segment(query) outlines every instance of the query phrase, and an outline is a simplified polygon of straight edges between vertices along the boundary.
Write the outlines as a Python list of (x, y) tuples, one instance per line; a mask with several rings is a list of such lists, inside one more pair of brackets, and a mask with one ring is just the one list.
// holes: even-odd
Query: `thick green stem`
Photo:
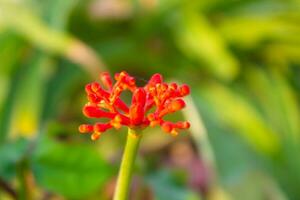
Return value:
[(119, 172), (118, 179), (114, 196), (114, 200), (126, 200), (128, 197), (129, 190), (131, 181), (132, 173), (135, 161), (136, 156), (138, 151), (139, 144), (141, 139), (141, 134), (136, 133), (136, 130), (130, 129), (128, 129), (128, 134), (126, 144), (123, 155), (121, 166)]

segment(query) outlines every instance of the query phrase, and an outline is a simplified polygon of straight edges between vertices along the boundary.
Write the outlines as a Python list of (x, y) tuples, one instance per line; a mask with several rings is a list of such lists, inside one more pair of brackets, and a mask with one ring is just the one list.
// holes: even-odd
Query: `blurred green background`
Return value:
[(12, 199), (57, 200), (66, 199), (77, 200), (111, 200), (121, 155), (124, 146), (126, 129), (122, 128), (118, 133), (111, 131), (106, 133), (96, 142), (92, 142), (89, 137), (78, 133), (78, 126), (89, 121), (82, 115), (81, 110), (86, 101), (84, 87), (86, 83), (94, 81), (100, 71), (107, 71), (113, 73), (125, 70), (135, 77), (141, 86), (154, 73), (161, 73), (166, 80), (190, 84), (192, 93), (186, 100), (188, 107), (173, 118), (190, 120), (192, 128), (175, 138), (149, 127), (145, 132), (137, 162), (130, 200), (242, 200), (300, 200), (300, 109), (300, 0), (105, 0), (0, 0), (0, 200)]

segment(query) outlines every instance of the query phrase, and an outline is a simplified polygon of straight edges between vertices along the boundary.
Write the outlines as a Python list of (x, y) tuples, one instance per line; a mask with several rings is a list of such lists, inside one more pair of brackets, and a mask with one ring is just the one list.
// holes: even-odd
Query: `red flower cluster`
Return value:
[[(82, 133), (92, 133), (91, 138), (94, 140), (98, 139), (100, 134), (113, 127), (118, 129), (123, 125), (132, 128), (143, 128), (149, 126), (154, 127), (152, 126), (161, 125), (162, 130), (173, 135), (178, 135), (178, 129), (186, 129), (190, 127), (189, 122), (177, 122), (175, 123), (163, 120), (163, 117), (168, 114), (175, 112), (185, 107), (185, 102), (180, 98), (189, 94), (190, 90), (187, 85), (178, 86), (176, 83), (167, 84), (163, 82), (163, 77), (159, 74), (154, 74), (149, 81), (144, 87), (137, 87), (134, 78), (123, 71), (123, 72), (115, 74), (115, 78), (116, 82), (113, 85), (113, 81), (109, 73), (105, 72), (100, 75), (101, 82), (106, 89), (105, 89), (97, 82), (89, 83), (85, 88), (89, 102), (84, 106), (83, 111), (84, 115), (90, 118), (105, 118), (109, 119), (107, 123), (84, 124), (79, 127), (79, 131)], [(128, 90), (132, 92), (132, 102), (129, 107), (121, 100), (120, 95), (124, 90)], [(153, 113), (148, 113), (153, 107), (155, 108)]]

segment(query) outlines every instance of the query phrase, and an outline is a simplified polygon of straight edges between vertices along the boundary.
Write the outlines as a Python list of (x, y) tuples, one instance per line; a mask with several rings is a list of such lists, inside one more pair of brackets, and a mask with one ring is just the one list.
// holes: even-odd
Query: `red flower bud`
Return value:
[(108, 123), (104, 124), (100, 123), (96, 123), (94, 126), (94, 130), (97, 132), (104, 132), (108, 129), (112, 127), (111, 124)]
[(190, 94), (190, 89), (188, 85), (185, 84), (180, 87), (180, 92), (181, 96), (185, 96), (189, 94)]
[(130, 108), (129, 114), (130, 116), (131, 122), (133, 125), (137, 125), (142, 123), (144, 118), (145, 109), (146, 97), (146, 93), (144, 89), (143, 88), (140, 88), (136, 89), (133, 95), (132, 100), (132, 104)]
[(89, 94), (93, 93), (91, 86), (91, 84), (87, 84), (85, 88), (86, 93)]
[(173, 124), (170, 122), (166, 122), (164, 123), (163, 123), (161, 127), (164, 132), (170, 133), (171, 132), (173, 128)]
[(156, 74), (153, 75), (150, 79), (148, 83), (150, 85), (155, 85), (159, 83), (162, 83), (163, 79), (161, 74), (156, 73)]
[(89, 102), (94, 103), (99, 103), (101, 99), (96, 95), (94, 94), (88, 94), (88, 97), (87, 95)]
[(91, 88), (93, 92), (97, 92), (101, 87), (101, 86), (98, 82), (95, 82), (91, 83)]
[(87, 106), (84, 106), (83, 110), (83, 114), (88, 117), (93, 118), (103, 118), (101, 117), (108, 118), (112, 118), (116, 115), (115, 114), (108, 112), (106, 112), (97, 107), (93, 106), (85, 105)]
[(100, 74), (100, 80), (102, 81), (103, 85), (109, 89), (112, 89), (113, 83), (112, 84), (112, 79), (109, 73), (108, 72), (104, 72)]
[(178, 86), (176, 83), (171, 83), (169, 87), (173, 90), (177, 90)]

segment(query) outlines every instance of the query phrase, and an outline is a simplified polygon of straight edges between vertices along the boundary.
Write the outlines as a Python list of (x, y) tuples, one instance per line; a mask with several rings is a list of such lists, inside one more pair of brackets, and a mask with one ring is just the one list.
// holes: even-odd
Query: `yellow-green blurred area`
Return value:
[(141, 87), (153, 73), (161, 73), (167, 82), (187, 83), (191, 88), (191, 95), (186, 98), (187, 107), (181, 112), (173, 116), (173, 120), (189, 120), (192, 127), (176, 138), (164, 133), (158, 128), (149, 128), (145, 130), (134, 172), (130, 200), (300, 200), (300, 192), (300, 4), (299, 0), (12, 0), (0, 0), (0, 199), (51, 200), (110, 200), (112, 196), (126, 136), (126, 128), (105, 132), (97, 142), (91, 142), (89, 135), (78, 134), (78, 125), (95, 121), (84, 117), (81, 110), (86, 101), (84, 85), (97, 79), (100, 72), (108, 71), (112, 74), (123, 70), (134, 76)]

